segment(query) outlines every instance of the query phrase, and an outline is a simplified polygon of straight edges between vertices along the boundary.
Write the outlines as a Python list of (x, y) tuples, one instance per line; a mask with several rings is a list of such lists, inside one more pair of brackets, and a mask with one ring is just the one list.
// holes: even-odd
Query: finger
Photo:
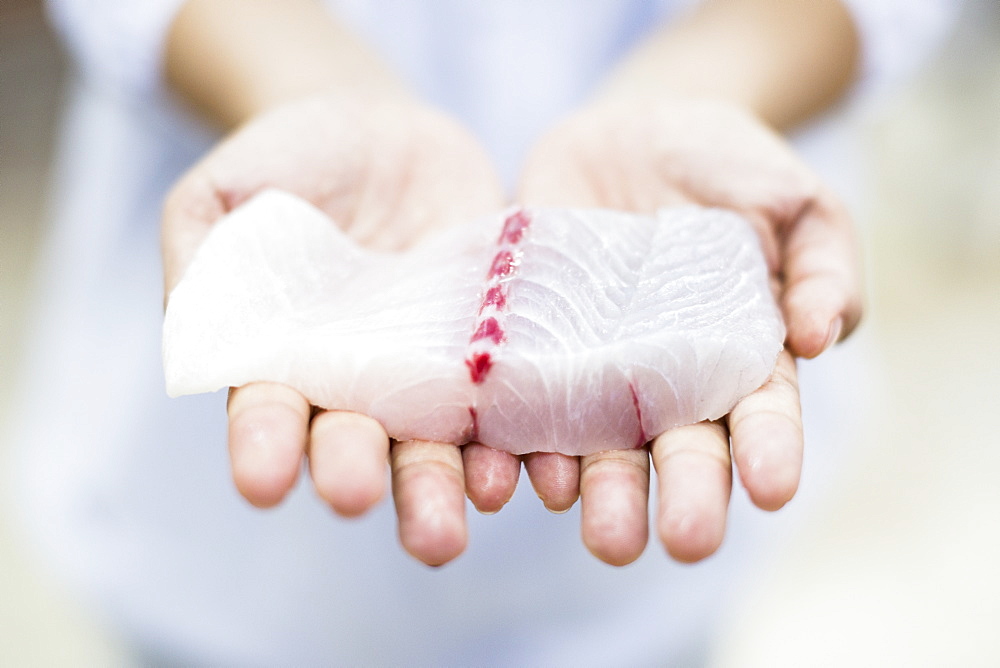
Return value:
[(860, 320), (862, 308), (861, 277), (859, 254), (850, 217), (843, 205), (830, 195), (822, 193), (789, 230), (785, 246), (784, 274), (785, 284), (782, 306), (788, 330), (788, 347), (794, 355), (810, 358), (816, 356), (850, 333)]
[(161, 249), (163, 265), (165, 300), (179, 281), (195, 252), (214, 222), (224, 215), (227, 209), (222, 198), (207, 179), (203, 177), (200, 169), (196, 167), (169, 192), (164, 204), (161, 227)]
[(581, 529), (583, 541), (592, 554), (611, 565), (621, 566), (632, 562), (640, 556), (648, 539), (648, 516), (649, 456), (645, 447), (629, 450), (608, 451), (582, 457), (580, 483), (582, 524)]
[(339, 514), (349, 517), (357, 516), (367, 511), (384, 497), (386, 490), (386, 472), (389, 448), (389, 439), (385, 431), (377, 421), (364, 415), (342, 411), (323, 411), (314, 416), (311, 426), (308, 452), (310, 472), (317, 493)]
[(728, 424), (732, 439), (733, 456), (743, 484), (755, 504), (764, 510), (777, 510), (788, 502), (797, 490), (801, 473), (803, 454), (803, 431), (795, 362), (790, 353), (783, 351), (779, 356), (774, 372), (766, 384), (740, 401), (728, 416)]
[(534, 489), (546, 508), (552, 512), (561, 513), (568, 511), (579, 497), (580, 469), (580, 458), (556, 453), (537, 452), (528, 454), (523, 457), (525, 468)]
[(393, 444), (390, 452), (393, 494), (398, 518), (400, 540), (407, 552), (424, 563), (434, 566), (441, 565), (457, 557), (465, 548), (467, 541), (464, 500), (464, 476), (461, 452), (457, 446), (423, 441), (407, 441)]
[(462, 457), (465, 475), (465, 487), (467, 496), (479, 512), (486, 514), (496, 513), (509, 501), (515, 491), (519, 476), (521, 463), (519, 458), (506, 452), (499, 451), (477, 443), (470, 443), (462, 448)]
[(301, 394), (286, 386), (275, 383), (252, 383), (230, 391), (227, 413), (229, 417), (229, 447), (233, 479), (239, 492), (252, 504), (259, 507), (270, 507), (280, 502), (297, 481), (307, 440), (310, 411), (309, 403)]
[(732, 475), (728, 433), (724, 426), (716, 422), (704, 422), (672, 429), (655, 439), (651, 446), (652, 461), (659, 477), (657, 521), (657, 530), (661, 540), (671, 556), (680, 561), (690, 563), (706, 558), (715, 552), (721, 544), (725, 533), (727, 511), (732, 485)]

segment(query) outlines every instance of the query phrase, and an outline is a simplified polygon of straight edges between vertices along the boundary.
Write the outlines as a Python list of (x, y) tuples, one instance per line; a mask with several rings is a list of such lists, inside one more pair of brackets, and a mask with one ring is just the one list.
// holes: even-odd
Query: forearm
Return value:
[(663, 28), (641, 45), (618, 67), (597, 94), (597, 101), (634, 100), (649, 102), (672, 97), (698, 97), (732, 102), (750, 108), (769, 124), (784, 130), (826, 109), (842, 95), (855, 76), (859, 51), (858, 39), (851, 16), (838, 0), (709, 0), (684, 19)]
[(368, 48), (342, 26), (316, 0), (189, 0), (175, 17), (164, 48), (167, 81), (184, 98), (218, 124), (228, 128), (239, 124), (265, 109), (280, 103), (323, 92), (338, 92), (343, 95), (389, 98), (406, 96), (405, 88)]

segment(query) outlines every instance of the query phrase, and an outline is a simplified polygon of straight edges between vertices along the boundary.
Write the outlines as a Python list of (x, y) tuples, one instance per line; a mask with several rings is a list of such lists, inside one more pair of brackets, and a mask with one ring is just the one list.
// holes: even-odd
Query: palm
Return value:
[[(432, 230), (496, 208), (502, 201), (501, 191), (488, 160), (473, 138), (445, 116), (416, 105), (363, 106), (316, 98), (278, 108), (257, 118), (225, 141), (185, 176), (169, 197), (165, 224), (166, 259), (187, 259), (216, 218), (266, 187), (275, 187), (295, 193), (324, 210), (360, 242), (379, 249), (400, 249)], [(169, 286), (180, 276), (168, 268)]]

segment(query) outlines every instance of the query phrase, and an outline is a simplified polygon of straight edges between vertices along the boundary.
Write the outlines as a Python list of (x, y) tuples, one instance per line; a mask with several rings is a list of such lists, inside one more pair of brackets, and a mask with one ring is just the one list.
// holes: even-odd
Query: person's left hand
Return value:
[(551, 509), (565, 509), (581, 494), (583, 541), (595, 556), (615, 566), (630, 563), (642, 553), (648, 538), (649, 459), (659, 475), (658, 533), (668, 552), (680, 561), (697, 561), (712, 554), (722, 543), (732, 482), (732, 459), (754, 504), (775, 511), (789, 501), (797, 490), (801, 470), (803, 439), (794, 356), (814, 357), (849, 333), (859, 320), (861, 309), (859, 263), (851, 222), (845, 210), (778, 135), (744, 109), (717, 102), (679, 100), (658, 104), (595, 105), (575, 114), (544, 137), (529, 156), (521, 181), (520, 200), (525, 205), (599, 207), (645, 212), (668, 206), (691, 203), (732, 209), (744, 215), (756, 228), (772, 274), (774, 288), (788, 330), (785, 348), (768, 383), (739, 402), (723, 419), (673, 429), (654, 439), (646, 449), (612, 451), (579, 458), (556, 455), (526, 456), (525, 466), (538, 494)]

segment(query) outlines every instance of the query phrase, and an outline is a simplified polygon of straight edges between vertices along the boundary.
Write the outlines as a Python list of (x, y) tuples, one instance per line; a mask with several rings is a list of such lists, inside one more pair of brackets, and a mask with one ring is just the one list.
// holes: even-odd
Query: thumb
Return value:
[(176, 184), (165, 199), (161, 221), (161, 252), (164, 276), (164, 306), (171, 292), (180, 280), (198, 247), (205, 238), (214, 222), (224, 215), (227, 209), (221, 195), (195, 168)]
[(861, 317), (863, 300), (860, 261), (852, 223), (844, 206), (824, 191), (794, 224), (786, 241), (784, 268), (785, 286), (782, 304), (788, 328), (788, 343), (793, 355), (810, 358), (816, 356), (847, 335), (855, 328)]

